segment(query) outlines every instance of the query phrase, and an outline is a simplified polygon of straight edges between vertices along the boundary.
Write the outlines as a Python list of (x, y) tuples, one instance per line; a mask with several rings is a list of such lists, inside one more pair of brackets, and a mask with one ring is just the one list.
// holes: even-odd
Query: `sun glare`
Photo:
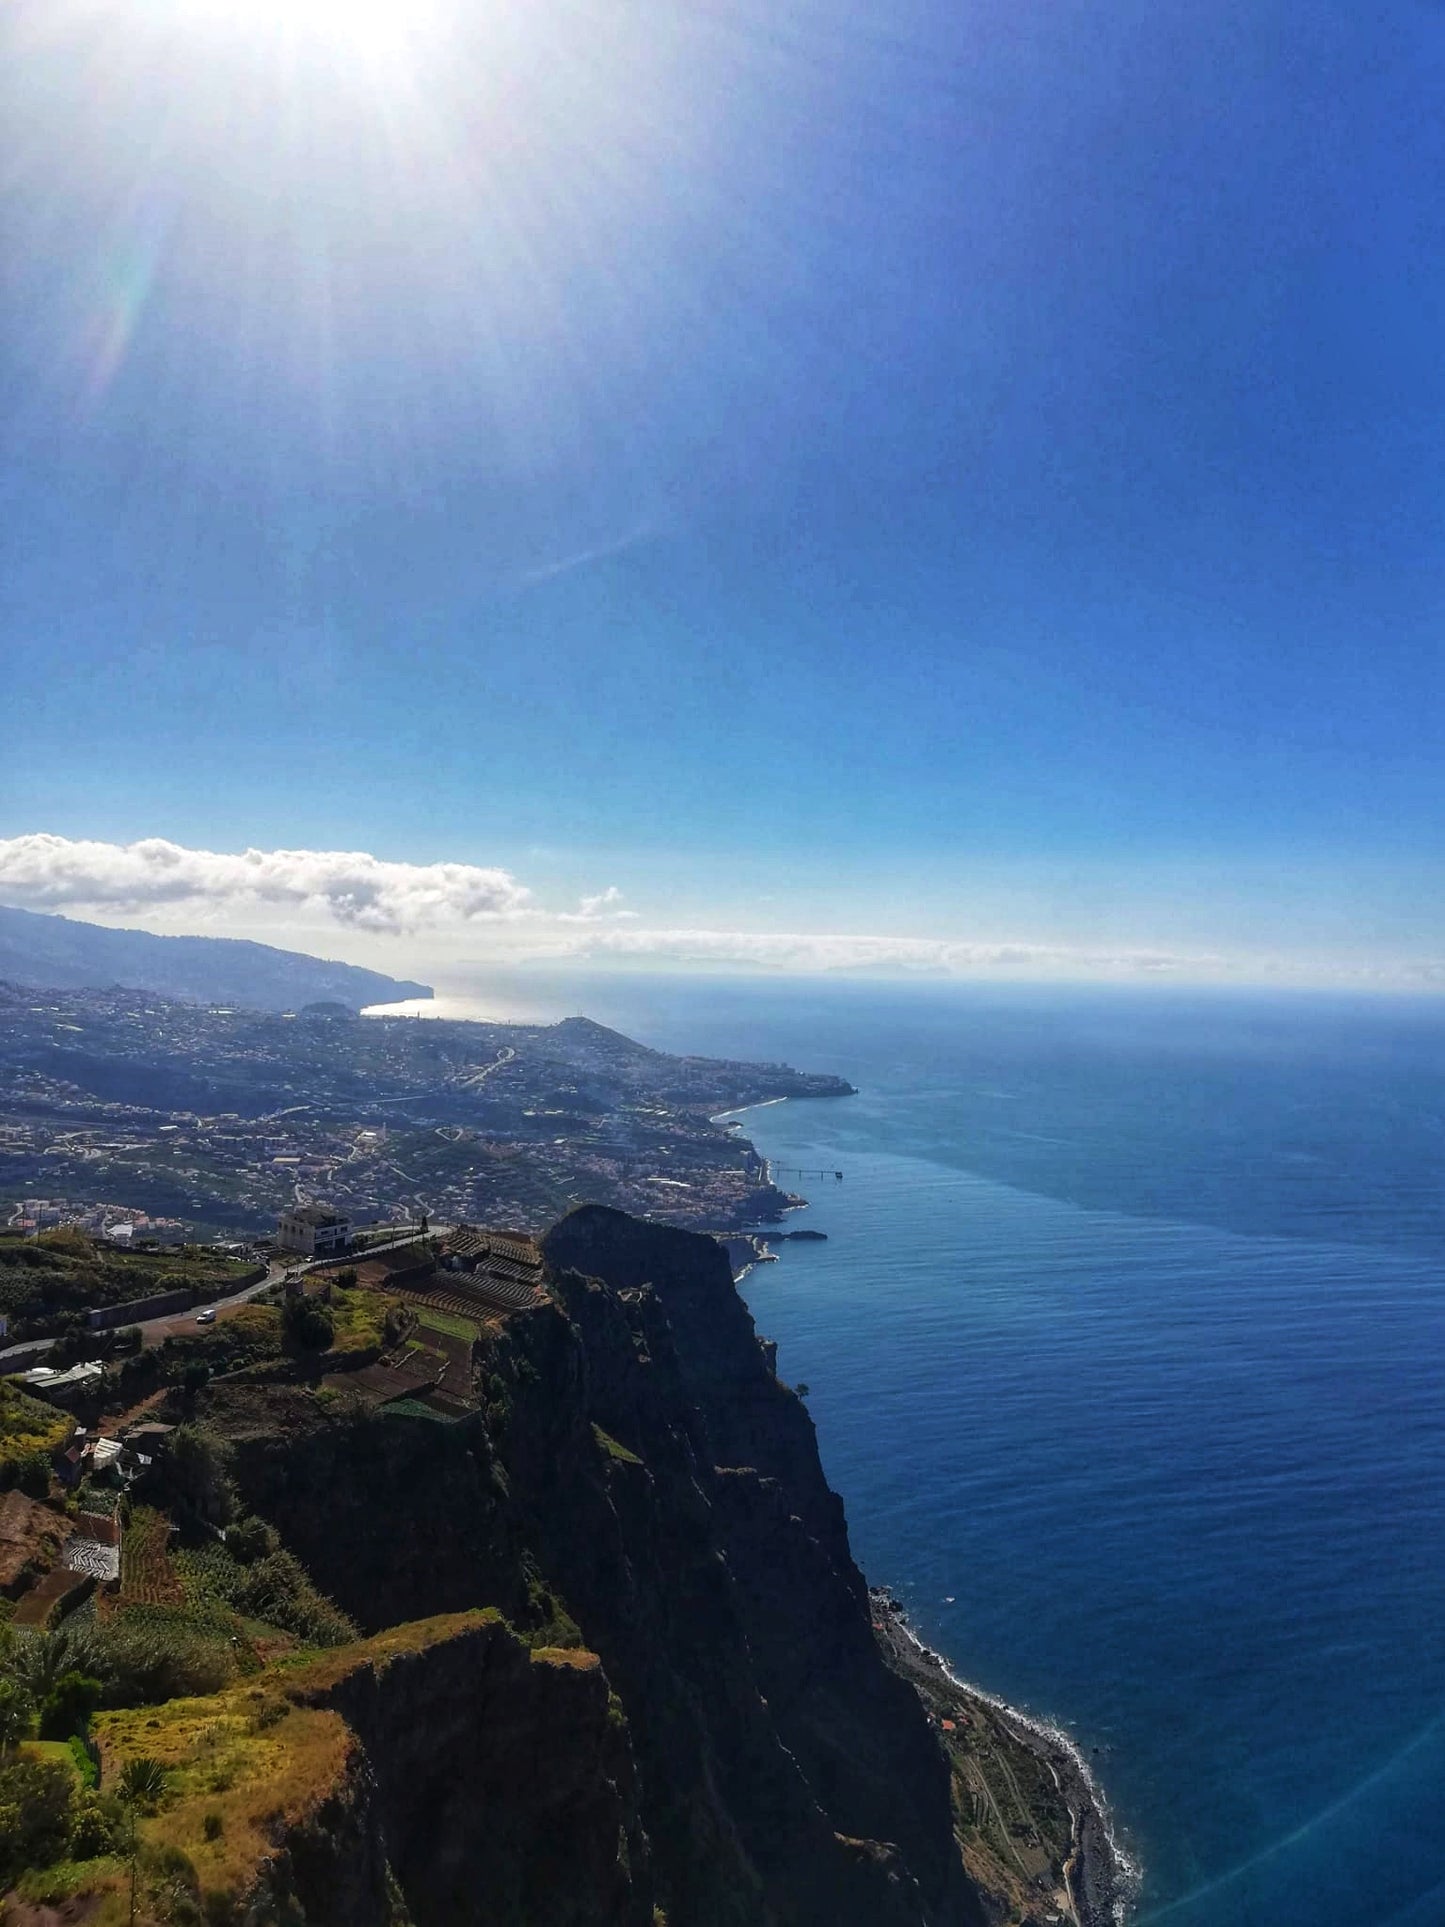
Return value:
[(377, 56), (399, 51), (415, 39), (423, 25), (424, 9), (413, 0), (171, 0), (180, 16), (220, 24), (233, 31), (253, 30)]

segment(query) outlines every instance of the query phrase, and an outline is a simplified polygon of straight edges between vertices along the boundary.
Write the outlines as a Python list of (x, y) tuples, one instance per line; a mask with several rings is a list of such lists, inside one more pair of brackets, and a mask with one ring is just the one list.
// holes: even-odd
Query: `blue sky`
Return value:
[[(421, 0), (405, 17), (369, 0), (360, 37), (322, 0), (290, 35), (262, 0), (16, 0), (4, 30), (6, 235), (0, 633), (11, 705), (0, 797), (0, 899), (170, 928), (237, 929), (408, 965), (531, 945), (613, 947), (637, 961), (697, 953), (808, 962), (746, 939), (801, 935), (946, 944), (949, 969), (1027, 951), (1088, 974), (1136, 957), (1189, 974), (1429, 977), (1445, 954), (1441, 816), (1445, 253), (1445, 10), (1216, 4), (818, 4), (521, 8)], [(31, 833), (107, 846), (160, 838), (191, 851), (365, 852), (383, 864), (501, 868), (529, 891), (528, 910), (360, 921), (328, 897), (119, 887), (62, 848), (50, 879)], [(576, 929), (552, 920), (612, 885), (624, 894)]]

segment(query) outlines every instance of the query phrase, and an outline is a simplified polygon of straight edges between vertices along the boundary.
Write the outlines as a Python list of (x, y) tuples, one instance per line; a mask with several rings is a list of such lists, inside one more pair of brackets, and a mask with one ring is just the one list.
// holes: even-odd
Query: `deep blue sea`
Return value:
[(791, 1246), (741, 1287), (790, 1380), (806, 1382), (828, 1475), (844, 1497), (859, 1563), (905, 1598), (916, 1624), (964, 1676), (1068, 1727), (1090, 1757), (1144, 1881), (1138, 1919), (1204, 1927), (1442, 1927), (1445, 1904), (1445, 1002), (1232, 995), (597, 979), (561, 1000), (666, 1048), (774, 1059), (845, 1074), (861, 1094), (750, 1111), (746, 1131), (780, 1165), (844, 1170), (844, 1181), (797, 1180), (827, 1244)]

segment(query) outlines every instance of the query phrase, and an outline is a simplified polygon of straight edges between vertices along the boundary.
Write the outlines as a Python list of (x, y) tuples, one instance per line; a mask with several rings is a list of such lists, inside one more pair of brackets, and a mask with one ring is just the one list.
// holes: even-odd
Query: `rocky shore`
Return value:
[[(901, 1604), (884, 1590), (870, 1590), (874, 1630), (889, 1665), (915, 1686), (953, 1762), (960, 1845), (971, 1873), (998, 1892), (1001, 1870), (1011, 1878), (1017, 1919), (1023, 1927), (1070, 1921), (1077, 1927), (1118, 1927), (1127, 1917), (1135, 1881), (1132, 1867), (1112, 1836), (1103, 1802), (1076, 1747), (1061, 1733), (956, 1680), (940, 1655), (927, 1648), (908, 1626)], [(1034, 1775), (1019, 1771), (1022, 1761), (1034, 1764)]]

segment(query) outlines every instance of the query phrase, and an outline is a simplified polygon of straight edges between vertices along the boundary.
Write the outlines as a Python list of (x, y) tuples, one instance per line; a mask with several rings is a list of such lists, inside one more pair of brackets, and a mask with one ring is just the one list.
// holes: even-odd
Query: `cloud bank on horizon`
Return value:
[[(127, 844), (33, 833), (0, 840), (0, 902), (34, 910), (87, 912), (100, 918), (149, 918), (173, 929), (187, 910), (213, 934), (253, 935), (303, 948), (306, 930), (341, 929), (366, 942), (370, 961), (387, 962), (371, 945), (408, 939), (431, 946), (416, 957), (472, 962), (618, 965), (768, 971), (783, 974), (871, 973), (913, 976), (1245, 983), (1329, 983), (1406, 988), (1445, 986), (1445, 961), (1343, 960), (1323, 968), (1319, 960), (1126, 945), (1098, 946), (974, 937), (648, 927), (611, 885), (583, 895), (575, 908), (550, 908), (507, 868), (453, 862), (405, 863), (362, 852), (295, 850), (214, 852), (154, 837)], [(287, 920), (284, 932), (256, 926), (279, 915)], [(489, 956), (472, 954), (484, 930)]]

